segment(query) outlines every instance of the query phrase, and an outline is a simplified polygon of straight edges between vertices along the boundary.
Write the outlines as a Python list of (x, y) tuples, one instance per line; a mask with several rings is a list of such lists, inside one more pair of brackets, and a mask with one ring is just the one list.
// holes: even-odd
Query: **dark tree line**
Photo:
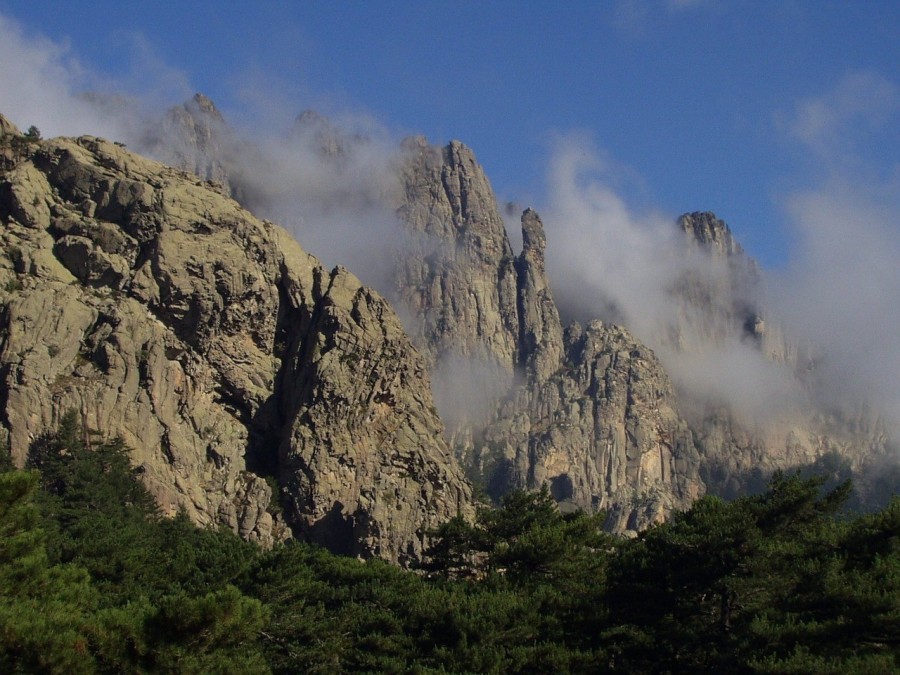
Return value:
[(900, 671), (900, 497), (875, 514), (848, 516), (843, 510), (850, 484), (824, 489), (822, 479), (777, 474), (764, 493), (727, 502), (710, 496), (635, 539), (619, 539), (601, 531), (602, 516), (560, 513), (548, 491), (508, 494), (497, 508), (481, 510), (473, 524), (455, 518), (433, 532), (433, 544), (421, 571), (404, 571), (378, 561), (360, 562), (295, 542), (264, 552), (227, 531), (194, 527), (184, 515), (163, 519), (132, 467), (122, 442), (93, 440), (70, 414), (56, 431), (36, 440), (25, 472), (0, 463), (0, 671), (11, 673), (171, 672), (175, 673), (426, 672), (819, 673), (883, 673)]

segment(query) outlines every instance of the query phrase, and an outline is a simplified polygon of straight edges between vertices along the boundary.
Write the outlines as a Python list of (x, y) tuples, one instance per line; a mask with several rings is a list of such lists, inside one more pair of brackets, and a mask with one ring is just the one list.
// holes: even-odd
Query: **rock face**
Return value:
[[(625, 328), (596, 321), (563, 329), (543, 263), (547, 239), (539, 216), (529, 209), (522, 216), (523, 252), (514, 257), (489, 183), (470, 150), (456, 141), (440, 149), (415, 138), (405, 144), (406, 162), (401, 174), (406, 190), (397, 210), (411, 230), (413, 245), (404, 251), (398, 273), (399, 302), (412, 317), (413, 336), (436, 365), (439, 384), (445, 355), (462, 354), (488, 374), (499, 392), (487, 401), (476, 395), (484, 389), (483, 379), (469, 382), (468, 396), (488, 411), (475, 420), (470, 414), (451, 426), (453, 447), (494, 497), (513, 488), (537, 488), (546, 482), (560, 502), (573, 507), (608, 510), (611, 530), (632, 530), (660, 520), (673, 509), (685, 507), (708, 490), (732, 497), (760, 487), (774, 470), (813, 465), (832, 454), (856, 468), (887, 450), (885, 428), (872, 418), (861, 424), (844, 414), (824, 413), (809, 400), (760, 425), (688, 389), (677, 394), (660, 358)], [(676, 224), (684, 235), (684, 269), (670, 290), (674, 321), (645, 338), (660, 349), (668, 363), (743, 350), (764, 367), (774, 367), (803, 394), (813, 359), (785, 339), (776, 323), (767, 319), (759, 298), (760, 271), (735, 240), (726, 223), (709, 212), (683, 215)]]
[[(249, 537), (268, 541), (292, 531), (342, 552), (408, 562), (420, 555), (427, 527), (470, 509), (470, 490), (457, 462), (495, 498), (513, 488), (535, 489), (546, 483), (564, 508), (605, 509), (613, 531), (638, 530), (710, 491), (731, 497), (762, 485), (771, 471), (840, 460), (855, 469), (889, 451), (890, 438), (880, 421), (860, 409), (836, 412), (808, 403), (755, 425), (721, 401), (697, 395), (678, 374), (682, 364), (736, 351), (760, 367), (773, 367), (802, 392), (815, 382), (814, 357), (788, 342), (759, 299), (761, 274), (722, 220), (704, 211), (681, 216), (684, 267), (668, 289), (673, 311), (637, 338), (626, 328), (598, 321), (563, 326), (544, 265), (548, 238), (536, 211), (522, 213), (522, 252), (514, 253), (489, 182), (470, 149), (457, 141), (438, 148), (419, 137), (406, 140), (393, 161), (354, 164), (355, 152), (373, 146), (312, 112), (301, 114), (285, 140), (288, 153), (309, 153), (316, 180), (335, 183), (321, 212), (356, 217), (374, 205), (397, 214), (405, 231), (394, 266), (392, 302), (402, 316), (410, 342), (387, 303), (341, 268), (327, 273), (279, 228), (254, 219), (222, 195), (259, 210), (291, 188), (290, 179), (271, 186), (267, 152), (237, 138), (208, 99), (200, 96), (171, 112), (151, 151), (212, 183), (200, 184), (93, 139), (47, 142), (38, 147), (5, 125), (0, 204), (6, 247), (2, 374), (8, 383), (3, 422), (20, 460), (31, 435), (52, 424), (66, 407), (80, 408), (90, 425), (120, 433), (132, 444), (162, 504), (186, 508), (199, 522), (225, 522)], [(265, 510), (274, 478), (280, 487), (278, 518)], [(343, 184), (347, 167), (369, 187)], [(429, 373), (447, 434), (431, 402)], [(80, 347), (59, 337), (75, 333)], [(315, 199), (315, 189), (297, 192)]]
[(814, 401), (815, 359), (809, 349), (802, 349), (788, 342), (777, 322), (764, 318), (767, 312), (754, 291), (761, 280), (760, 270), (735, 240), (726, 223), (710, 212), (684, 214), (677, 222), (692, 249), (701, 255), (701, 269), (713, 270), (713, 274), (683, 276), (672, 295), (679, 308), (679, 325), (669, 332), (670, 348), (693, 356), (737, 345), (757, 355), (759, 366), (771, 368), (797, 389), (793, 400), (785, 410), (769, 414), (763, 426), (722, 405), (694, 404), (689, 420), (701, 458), (700, 471), (708, 490), (731, 498), (759, 488), (774, 470), (817, 465), (826, 457), (837, 457), (858, 472), (857, 481), (864, 489), (864, 466), (886, 456), (889, 440), (884, 426), (873, 416), (863, 421), (859, 410), (825, 410)]
[(755, 262), (745, 254), (741, 246), (734, 238), (727, 224), (710, 212), (696, 212), (682, 215), (676, 223), (685, 236), (686, 253), (694, 257), (693, 264), (683, 272), (672, 290), (672, 298), (679, 311), (679, 321), (660, 338), (674, 349), (691, 350), (722, 346), (730, 340), (751, 341), (772, 359), (785, 360), (788, 349), (779, 330), (772, 326), (767, 329), (758, 300), (758, 287), (761, 282), (761, 274)]
[(514, 256), (488, 180), (469, 149), (457, 141), (438, 149), (419, 137), (404, 142), (405, 161), (400, 171), (404, 192), (397, 211), (411, 232), (398, 262), (397, 283), (400, 303), (411, 311), (414, 323), (413, 338), (434, 362), (449, 354), (456, 354), (496, 364), (508, 372), (519, 359), (517, 301), (517, 279)]
[[(673, 387), (652, 351), (620, 327), (592, 321), (586, 328), (574, 323), (564, 331), (545, 271), (546, 234), (538, 214), (529, 208), (521, 217), (523, 251), (514, 257), (490, 184), (469, 149), (456, 141), (441, 150), (416, 139), (406, 142), (407, 160), (401, 175), (406, 189), (398, 211), (410, 228), (412, 243), (402, 254), (397, 284), (403, 309), (412, 315), (413, 336), (439, 368), (449, 353), (473, 359), (500, 384), (487, 416), (477, 422), (463, 416), (452, 437), (457, 452), (494, 497), (514, 488), (536, 489), (546, 482), (557, 499), (570, 508), (607, 509), (612, 530), (638, 529), (663, 518), (673, 508), (685, 507), (705, 490), (699, 475), (699, 457), (686, 423), (679, 417)], [(475, 396), (484, 384), (478, 378), (469, 383), (471, 397)]]
[(565, 362), (545, 378), (533, 370), (525, 385), (520, 385), (500, 408), (473, 450), (480, 466), (490, 480), (489, 491), (496, 494), (514, 487), (535, 487), (547, 483), (556, 499), (569, 507), (608, 511), (608, 524), (613, 531), (636, 530), (663, 519), (674, 508), (684, 507), (703, 493), (691, 433), (676, 411), (674, 389), (653, 353), (621, 327), (594, 321), (583, 328), (575, 323), (565, 332)]
[(443, 439), (443, 427), (433, 406), (425, 364), (408, 339), (389, 304), (343, 269), (325, 270), (279, 227), (255, 218), (211, 186), (94, 137), (27, 142), (3, 120), (0, 155), (0, 418), (15, 461), (21, 465), (35, 436), (53, 427), (70, 408), (81, 412), (86, 427), (122, 437), (134, 450), (133, 460), (166, 513), (184, 509), (199, 524), (223, 523), (247, 538), (266, 543), (295, 534), (348, 553), (409, 563), (421, 554), (428, 529), (459, 513), (470, 513), (470, 488)]

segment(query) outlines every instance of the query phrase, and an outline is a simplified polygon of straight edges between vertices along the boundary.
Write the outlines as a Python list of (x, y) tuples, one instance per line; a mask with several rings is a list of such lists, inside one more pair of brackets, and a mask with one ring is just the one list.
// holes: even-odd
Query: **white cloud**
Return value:
[[(398, 222), (385, 204), (384, 195), (396, 189), (392, 164), (398, 143), (368, 115), (339, 111), (333, 116), (335, 126), (348, 136), (365, 137), (365, 142), (347, 144), (340, 158), (324, 156), (309, 133), (290, 133), (290, 125), (298, 111), (296, 102), (278, 94), (284, 90), (273, 81), (256, 80), (252, 90), (245, 91), (244, 130), (249, 144), (235, 138), (224, 138), (224, 151), (234, 177), (240, 180), (258, 215), (280, 222), (297, 236), (304, 246), (330, 266), (343, 263), (366, 282), (384, 291), (391, 290), (390, 268), (399, 230)], [(137, 151), (149, 152), (146, 142), (157, 135), (160, 118), (167, 107), (188, 99), (194, 93), (186, 75), (168, 64), (139, 33), (127, 36), (125, 76), (113, 82), (85, 69), (67, 46), (25, 32), (16, 22), (0, 17), (0, 112), (23, 129), (35, 124), (45, 137), (90, 134), (125, 142)], [(88, 92), (101, 94), (90, 101), (83, 95)], [(104, 92), (114, 92), (115, 96), (104, 97)]]
[[(820, 399), (833, 404), (847, 395), (871, 397), (897, 425), (900, 419), (900, 312), (896, 311), (900, 287), (900, 167), (887, 178), (872, 181), (867, 158), (858, 154), (859, 141), (898, 127), (900, 91), (895, 83), (874, 72), (848, 73), (823, 95), (799, 100), (789, 115), (782, 116), (782, 129), (828, 167), (821, 185), (785, 197), (799, 243), (787, 272), (775, 279), (772, 303), (793, 336), (822, 347)], [(733, 405), (751, 417), (765, 416), (799, 398), (794, 383), (733, 334), (711, 348), (699, 335), (685, 335), (690, 349), (677, 353), (660, 337), (666, 326), (683, 325), (669, 291), (687, 269), (717, 276), (722, 272), (685, 254), (671, 216), (634, 210), (622, 196), (622, 169), (601, 154), (583, 134), (558, 139), (549, 172), (549, 203), (541, 209), (548, 236), (548, 268), (557, 300), (567, 315), (584, 319), (598, 316), (625, 324), (657, 350), (684, 390)], [(329, 265), (343, 263), (369, 283), (389, 291), (392, 257), (401, 229), (382, 198), (393, 189), (391, 166), (396, 140), (368, 116), (338, 115), (340, 126), (367, 137), (367, 142), (352, 144), (339, 159), (323, 157), (307, 136), (286, 137), (279, 129), (295, 112), (287, 101), (256, 87), (248, 119), (257, 121), (253, 140), (261, 150), (233, 157), (255, 195), (260, 213), (291, 227), (301, 243)], [(66, 46), (27, 33), (16, 23), (0, 15), (0, 111), (21, 127), (38, 126), (45, 136), (90, 133), (130, 142), (149, 113), (137, 113), (129, 124), (88, 104), (80, 95), (87, 90), (139, 92), (142, 107), (189, 96), (191, 87), (184, 74), (166, 65), (140, 37), (133, 37), (131, 74), (122, 83), (111, 83), (87, 71)], [(645, 3), (622, 3), (619, 7), (635, 21), (644, 16)], [(452, 382), (447, 386), (449, 406), (467, 386)], [(673, 2), (669, 10), (687, 9), (701, 3)]]
[(799, 243), (789, 268), (777, 281), (777, 288), (789, 290), (773, 294), (772, 301), (789, 320), (789, 325), (796, 335), (820, 347), (823, 355), (820, 363), (821, 395), (829, 406), (839, 406), (854, 400), (867, 400), (900, 429), (900, 315), (897, 308), (900, 301), (900, 202), (895, 184), (893, 194), (885, 187), (860, 186), (845, 177), (833, 178), (817, 189), (792, 194), (786, 202)]
[(846, 74), (830, 90), (819, 96), (805, 98), (798, 101), (790, 115), (782, 117), (782, 127), (792, 136), (818, 155), (830, 159), (837, 159), (854, 149), (854, 142), (860, 135), (883, 129), (896, 122), (896, 117), (900, 110), (900, 88), (894, 83), (875, 72), (859, 71)]
[(35, 125), (45, 137), (91, 134), (137, 146), (144, 136), (143, 131), (150, 120), (157, 120), (161, 111), (174, 101), (184, 100), (192, 93), (187, 75), (167, 65), (138, 33), (128, 37), (128, 49), (122, 58), (130, 65), (125, 75), (115, 80), (86, 68), (67, 45), (28, 32), (14, 20), (0, 15), (0, 63), (5, 64), (0, 74), (0, 112), (22, 129)]
[[(560, 140), (549, 169), (550, 205), (541, 209), (548, 236), (548, 266), (557, 300), (566, 314), (579, 318), (598, 316), (622, 323), (655, 349), (688, 401), (727, 402), (744, 420), (764, 421), (815, 401), (826, 410), (858, 411), (863, 404), (896, 430), (900, 429), (900, 226), (900, 161), (886, 168), (864, 152), (871, 140), (896, 128), (900, 111), (900, 87), (876, 73), (851, 73), (820, 96), (799, 100), (790, 117), (783, 118), (782, 131), (801, 144), (820, 171), (803, 179), (814, 186), (782, 197), (796, 241), (785, 272), (769, 274), (767, 298), (757, 298), (795, 344), (812, 347), (816, 356), (816, 380), (800, 384), (789, 368), (767, 361), (737, 334), (721, 334), (711, 341), (702, 315), (677, 316), (670, 290), (684, 272), (705, 274), (712, 288), (721, 283), (723, 271), (684, 255), (670, 217), (634, 211), (622, 197), (608, 164), (582, 135)], [(665, 327), (675, 325), (683, 336), (682, 348), (675, 350), (665, 336)], [(744, 289), (751, 300), (757, 291)]]
[(884, 133), (893, 133), (900, 121), (900, 86), (875, 72), (856, 72), (846, 75), (822, 95), (799, 100), (784, 130), (795, 140), (799, 140), (825, 170), (817, 185), (785, 195), (783, 202), (797, 242), (787, 270), (777, 278), (772, 301), (787, 318), (796, 335), (822, 348), (819, 394), (828, 406), (845, 406), (849, 400), (865, 401), (900, 431), (900, 314), (897, 310), (900, 285), (900, 160), (887, 165), (872, 155)]
[[(727, 264), (690, 248), (671, 218), (654, 212), (638, 213), (627, 204), (616, 185), (619, 178), (584, 134), (560, 138), (549, 169), (550, 204), (541, 210), (548, 236), (547, 262), (555, 297), (564, 315), (582, 320), (597, 317), (624, 325), (655, 350), (685, 397), (685, 402), (727, 404), (747, 423), (763, 423), (776, 414), (786, 414), (791, 406), (801, 404), (804, 398), (788, 368), (767, 362), (759, 350), (742, 338), (742, 319), (736, 315), (735, 304), (752, 296), (753, 289), (734, 288)], [(704, 302), (679, 304), (672, 293), (688, 274), (701, 281), (712, 294)]]
[(76, 94), (91, 79), (66, 46), (54, 43), (39, 36), (27, 36), (18, 24), (0, 15), (0, 63), (4, 64), (0, 72), (0, 112), (23, 129), (35, 124), (46, 135), (96, 133), (96, 122), (88, 106), (77, 99)]

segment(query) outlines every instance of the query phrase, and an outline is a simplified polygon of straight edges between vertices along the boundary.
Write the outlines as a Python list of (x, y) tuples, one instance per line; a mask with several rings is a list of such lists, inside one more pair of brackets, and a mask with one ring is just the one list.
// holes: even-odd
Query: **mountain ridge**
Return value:
[[(237, 314), (226, 289), (247, 263), (236, 258), (183, 260), (164, 273), (148, 243), (172, 214), (155, 209), (154, 174), (133, 180), (144, 160), (94, 138), (73, 143), (94, 153), (94, 164), (122, 175), (98, 179), (100, 193), (84, 196), (71, 189), (81, 178), (61, 172), (52, 162), (5, 158), (0, 214), (6, 223), (35, 231), (32, 257), (7, 262), (12, 287), (32, 277), (74, 278), (86, 288), (111, 288), (158, 308), (179, 343), (210, 339), (215, 373), (207, 383), (246, 448), (275, 444), (279, 449), (241, 457), (255, 492), (240, 505), (271, 525), (267, 534), (231, 515), (194, 509), (197, 522), (220, 522), (267, 543), (287, 535), (288, 529), (342, 552), (413, 564), (427, 543), (427, 530), (442, 519), (471, 512), (471, 492), (461, 467), (495, 499), (510, 489), (548, 487), (563, 509), (607, 510), (610, 530), (634, 532), (687, 507), (703, 493), (740, 494), (774, 470), (805, 466), (833, 455), (855, 471), (887, 453), (892, 440), (878, 425), (860, 419), (855, 433), (844, 419), (806, 411), (763, 433), (737, 418), (727, 404), (702, 400), (667, 372), (680, 359), (737, 343), (794, 377), (806, 363), (747, 291), (761, 275), (724, 222), (708, 212), (687, 213), (672, 225), (684, 234), (685, 258), (694, 261), (670, 289), (676, 322), (660, 324), (650, 347), (621, 326), (598, 320), (563, 325), (546, 270), (547, 233), (536, 210), (522, 213), (522, 251), (514, 253), (490, 183), (471, 150), (457, 140), (438, 148), (415, 136), (403, 142), (388, 166), (397, 173), (378, 198), (398, 217), (401, 235), (387, 290), (399, 316), (343, 268), (327, 272), (311, 260), (287, 233), (262, 220), (269, 247), (291, 252), (264, 275), (279, 297)], [(211, 183), (192, 185), (210, 195), (195, 199), (188, 234), (198, 238), (234, 225), (237, 205), (224, 207), (226, 194), (252, 202), (266, 191), (243, 180), (236, 147), (245, 148), (209, 100), (199, 95), (166, 118), (166, 133), (153, 137), (152, 150)], [(352, 164), (354, 152), (369, 143), (310, 113), (298, 117), (304, 151), (311, 131), (316, 162)], [(37, 424), (18, 418), (6, 399), (4, 424), (19, 462)], [(52, 424), (72, 396), (63, 395), (41, 414), (41, 424)], [(0, 358), (9, 374), (27, 360), (11, 358), (8, 339)], [(273, 492), (265, 476), (277, 481), (281, 514), (268, 514)], [(194, 466), (205, 467), (224, 461), (208, 449)], [(248, 366), (241, 344), (254, 344), (261, 354)], [(221, 223), (208, 219), (212, 202), (228, 214)], [(187, 239), (178, 243), (164, 248), (177, 262)], [(141, 443), (148, 440), (130, 430), (125, 441)], [(355, 380), (362, 372), (376, 373), (365, 385)], [(4, 139), (21, 137), (5, 124)], [(55, 377), (79, 379), (78, 369)], [(15, 288), (3, 306), (15, 307)], [(223, 456), (236, 463), (233, 446)]]
[[(3, 138), (4, 158), (14, 165), (2, 175), (0, 213), (3, 223), (2, 377), (4, 427), (15, 462), (21, 466), (34, 439), (72, 408), (81, 413), (86, 427), (120, 437), (134, 449), (132, 457), (165, 513), (183, 510), (199, 524), (223, 524), (266, 545), (293, 533), (353, 555), (376, 556), (407, 564), (421, 556), (429, 528), (470, 509), (470, 489), (446, 446), (421, 361), (388, 304), (341, 267), (327, 272), (282, 229), (254, 217), (195, 177), (139, 157), (112, 143), (91, 137), (22, 142), (8, 133)], [(274, 495), (267, 476), (280, 486)]]

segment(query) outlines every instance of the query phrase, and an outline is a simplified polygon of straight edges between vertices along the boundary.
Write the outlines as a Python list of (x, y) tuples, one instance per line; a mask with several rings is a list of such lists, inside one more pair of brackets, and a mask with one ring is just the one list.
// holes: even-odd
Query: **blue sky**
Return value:
[[(17, 22), (28, 40), (47, 39), (94, 81), (105, 79), (136, 94), (146, 85), (171, 104), (197, 90), (209, 95), (231, 120), (251, 119), (249, 95), (262, 93), (287, 121), (305, 107), (368, 114), (398, 135), (423, 132), (433, 143), (458, 138), (473, 148), (503, 201), (544, 204), (555, 138), (575, 132), (604, 157), (605, 177), (636, 213), (654, 209), (673, 219), (683, 211), (712, 210), (729, 222), (743, 244), (768, 267), (783, 267), (793, 254), (790, 204), (795, 193), (827, 185), (833, 172), (850, 169), (867, 183), (896, 184), (900, 175), (900, 2), (651, 0), (552, 3), (548, 2), (168, 2), (0, 0), (0, 15)], [(14, 63), (3, 63), (3, 70), (15, 74)]]

